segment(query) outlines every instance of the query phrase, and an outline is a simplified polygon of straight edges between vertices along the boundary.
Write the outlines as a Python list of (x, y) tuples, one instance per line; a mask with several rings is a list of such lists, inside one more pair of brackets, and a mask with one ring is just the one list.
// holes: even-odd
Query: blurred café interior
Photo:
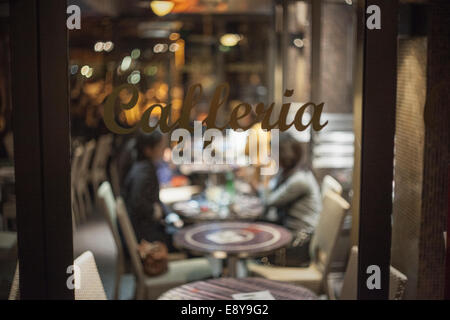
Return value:
[[(31, 8), (20, 1), (2, 1), (0, 10), (0, 299), (43, 298), (128, 300), (133, 299), (185, 300), (190, 299), (333, 299), (443, 299), (450, 288), (450, 273), (445, 275), (447, 217), (449, 38), (450, 5), (444, 1), (409, 0), (391, 1), (335, 0), (102, 0), (32, 1)], [(233, 154), (235, 161), (207, 162), (193, 158), (208, 147), (205, 131), (214, 101), (219, 104), (214, 121), (224, 134), (222, 149), (211, 149), (214, 156)], [(141, 119), (146, 116), (150, 123), (174, 123), (188, 106), (188, 95), (193, 101), (186, 123), (201, 134), (190, 132), (181, 152), (180, 141), (173, 138), (173, 129), (144, 130)], [(368, 1), (381, 5), (382, 30), (365, 29)], [(276, 134), (264, 129), (264, 123), (282, 122), (282, 114), (287, 124), (300, 120), (303, 130), (293, 126)], [(376, 264), (381, 272), (381, 291), (377, 278), (372, 283), (376, 290), (366, 289), (367, 266)], [(78, 7), (81, 15), (79, 28), (69, 28), (69, 22)], [(30, 278), (32, 259), (45, 280)], [(264, 174), (277, 156), (279, 170)], [(107, 118), (126, 132), (115, 133)], [(26, 20), (41, 27), (19, 27)], [(322, 127), (311, 126), (317, 114)], [(262, 155), (263, 150), (269, 153), (269, 163)], [(233, 116), (241, 129), (232, 127)]]

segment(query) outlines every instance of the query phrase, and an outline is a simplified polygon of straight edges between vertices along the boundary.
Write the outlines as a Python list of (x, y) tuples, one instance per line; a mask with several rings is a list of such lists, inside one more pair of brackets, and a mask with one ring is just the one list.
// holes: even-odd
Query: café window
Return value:
[[(444, 5), (423, 1), (396, 2), (343, 0), (285, 1), (271, 0), (135, 1), (33, 1), (33, 6), (19, 0), (0, 3), (0, 299), (160, 300), (270, 300), (443, 299), (448, 281), (445, 277), (446, 241), (445, 181), (440, 179), (448, 170), (443, 156), (448, 128), (436, 114), (445, 114), (444, 88), (437, 74), (449, 64), (441, 56), (445, 15)], [(378, 13), (384, 18), (379, 30)]]

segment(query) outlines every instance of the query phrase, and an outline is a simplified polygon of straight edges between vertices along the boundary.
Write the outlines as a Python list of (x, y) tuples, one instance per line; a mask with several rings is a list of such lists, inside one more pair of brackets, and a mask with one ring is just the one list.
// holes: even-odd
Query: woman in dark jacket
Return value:
[(157, 130), (149, 134), (141, 133), (136, 137), (136, 144), (137, 158), (127, 173), (122, 185), (122, 193), (128, 212), (130, 220), (134, 228), (137, 240), (139, 242), (144, 239), (150, 242), (155, 241), (161, 241), (170, 246), (170, 238), (166, 233), (163, 223), (164, 219), (164, 207), (159, 198), (159, 182), (157, 177), (156, 162), (162, 158), (166, 142), (162, 133)]

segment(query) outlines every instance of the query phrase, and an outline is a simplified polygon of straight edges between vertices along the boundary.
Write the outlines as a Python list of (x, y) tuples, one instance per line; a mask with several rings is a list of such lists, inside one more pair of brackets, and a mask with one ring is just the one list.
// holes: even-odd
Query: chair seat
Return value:
[(247, 266), (250, 272), (255, 275), (263, 277), (267, 279), (278, 281), (287, 282), (303, 286), (313, 291), (318, 294), (321, 290), (323, 278), (322, 271), (318, 270), (315, 264), (311, 264), (309, 267), (305, 268), (286, 267), (266, 266), (257, 264), (254, 262), (248, 262)]
[(153, 277), (148, 277), (145, 279), (145, 283), (148, 288), (148, 299), (156, 299), (163, 293), (168, 290), (185, 283), (210, 278), (212, 277), (212, 270), (207, 258), (194, 258), (190, 259), (169, 262), (169, 267), (167, 272), (161, 275)]

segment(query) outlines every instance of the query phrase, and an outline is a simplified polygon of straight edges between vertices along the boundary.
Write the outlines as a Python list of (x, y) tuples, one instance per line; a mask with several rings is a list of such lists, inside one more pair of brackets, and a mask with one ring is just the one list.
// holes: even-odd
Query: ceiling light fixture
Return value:
[(107, 52), (109, 52), (113, 50), (114, 46), (113, 42), (109, 41), (108, 41), (104, 43), (103, 49)]
[(100, 42), (96, 42), (94, 46), (94, 50), (95, 52), (99, 52), (103, 51), (104, 45), (104, 43), (99, 41)]
[(153, 0), (155, 1), (151, 1), (150, 4), (152, 10), (156, 15), (160, 16), (164, 16), (170, 13), (172, 10), (174, 6), (174, 3), (171, 1), (166, 1), (158, 0), (160, 1)]
[(231, 47), (237, 45), (237, 44), (242, 38), (241, 36), (237, 34), (233, 34), (229, 33), (230, 34), (225, 34), (221, 36), (220, 41), (220, 43), (224, 46)]
[(304, 41), (302, 39), (298, 38), (297, 38), (293, 40), (293, 44), (298, 48), (300, 48), (304, 47)]

